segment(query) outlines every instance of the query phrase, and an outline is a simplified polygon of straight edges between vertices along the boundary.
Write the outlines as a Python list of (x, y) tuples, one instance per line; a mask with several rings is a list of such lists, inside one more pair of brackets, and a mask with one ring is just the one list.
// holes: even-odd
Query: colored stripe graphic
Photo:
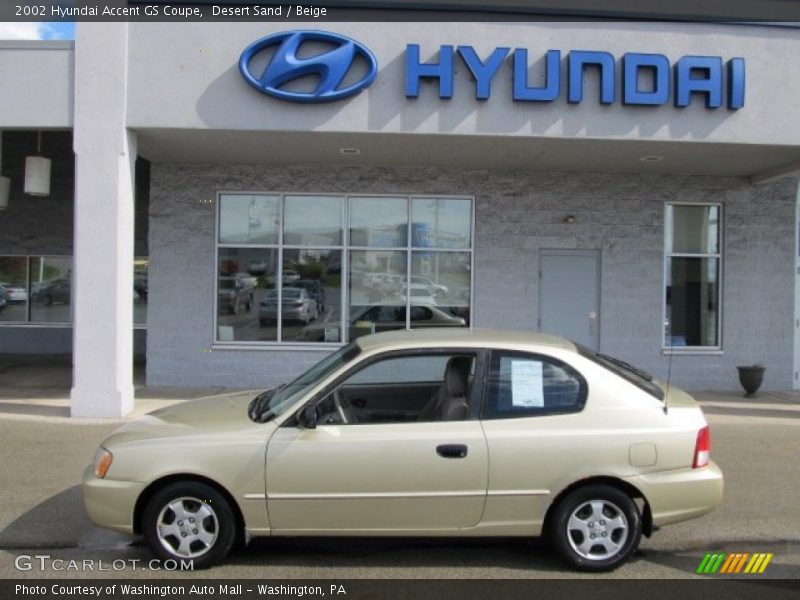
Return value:
[(729, 554), (722, 567), (720, 571), (722, 573), (726, 573), (731, 572), (732, 568), (736, 564), (739, 554)]
[(753, 555), (753, 559), (748, 564), (744, 572), (754, 574), (759, 573), (763, 573), (773, 554), (762, 553)]
[(763, 573), (774, 555), (771, 553), (729, 553), (714, 552), (716, 553), (706, 553), (695, 573), (702, 574), (738, 574), (743, 572), (745, 574), (758, 574)]
[(712, 554), (706, 553), (703, 559), (698, 567), (696, 571), (696, 573), (704, 573), (707, 565), (710, 560)]
[(739, 573), (742, 569), (745, 563), (745, 562), (749, 556), (749, 553), (743, 553), (735, 568), (734, 573)]
[(726, 556), (726, 553), (715, 553), (711, 554), (707, 553), (697, 570), (697, 573), (712, 574), (717, 572)]

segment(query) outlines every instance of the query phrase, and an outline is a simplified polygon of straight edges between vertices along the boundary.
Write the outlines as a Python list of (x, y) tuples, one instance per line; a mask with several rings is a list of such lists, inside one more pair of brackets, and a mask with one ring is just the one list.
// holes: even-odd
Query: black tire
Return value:
[[(607, 485), (595, 484), (578, 488), (566, 496), (555, 509), (548, 531), (552, 546), (569, 565), (579, 570), (596, 572), (613, 570), (625, 562), (638, 546), (642, 535), (642, 521), (638, 507), (630, 496), (616, 488)], [(590, 535), (597, 535), (597, 543), (581, 552), (577, 548), (586, 542), (591, 543), (578, 528), (567, 529), (573, 513), (588, 515), (582, 520), (596, 532)], [(607, 541), (619, 547), (611, 553), (603, 546)], [(614, 523), (624, 522), (626, 527), (612, 528)], [(597, 517), (596, 506), (601, 508), (600, 517)], [(596, 501), (600, 503), (592, 506), (588, 503)]]
[(45, 306), (51, 306), (53, 301), (52, 296), (48, 295), (45, 295), (42, 300), (42, 304)]
[[(151, 551), (162, 560), (174, 560), (180, 565), (182, 561), (192, 560), (194, 569), (204, 569), (221, 562), (229, 553), (235, 542), (237, 530), (236, 518), (230, 505), (223, 495), (207, 484), (191, 481), (169, 484), (154, 494), (145, 507), (142, 518), (142, 531)], [(172, 514), (172, 518), (168, 526), (180, 524), (181, 535), (193, 537), (192, 532), (197, 533), (198, 529), (190, 529), (202, 521), (203, 532), (208, 536), (214, 535), (210, 544), (200, 540), (193, 541), (183, 553), (180, 547), (181, 539), (176, 535), (159, 535), (159, 521), (166, 522)], [(196, 521), (184, 525), (168, 506), (179, 501), (186, 510), (187, 521), (199, 514)], [(200, 513), (191, 512), (195, 506)], [(210, 512), (214, 517), (205, 516)]]

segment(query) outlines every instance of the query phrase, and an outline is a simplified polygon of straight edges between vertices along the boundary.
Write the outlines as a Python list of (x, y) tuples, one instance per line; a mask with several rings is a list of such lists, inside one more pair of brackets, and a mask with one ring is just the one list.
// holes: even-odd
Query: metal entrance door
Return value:
[(539, 278), (539, 331), (558, 334), (595, 350), (599, 350), (599, 289), (600, 255), (599, 250), (541, 250), (540, 255)]

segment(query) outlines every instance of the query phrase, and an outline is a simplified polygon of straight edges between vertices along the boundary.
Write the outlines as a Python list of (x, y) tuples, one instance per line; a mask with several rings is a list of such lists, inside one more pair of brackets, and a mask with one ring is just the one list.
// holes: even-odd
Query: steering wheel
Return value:
[(340, 390), (337, 389), (333, 392), (332, 397), (336, 410), (341, 420), (341, 424), (349, 424), (349, 420), (344, 407), (344, 399), (342, 398)]

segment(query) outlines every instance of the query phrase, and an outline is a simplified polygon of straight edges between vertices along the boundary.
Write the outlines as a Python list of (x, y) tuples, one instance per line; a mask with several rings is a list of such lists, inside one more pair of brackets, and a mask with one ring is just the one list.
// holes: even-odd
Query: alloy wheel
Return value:
[(612, 558), (622, 550), (629, 536), (629, 528), (628, 521), (623, 511), (614, 503), (606, 499), (593, 499), (585, 502), (576, 507), (569, 517), (566, 527), (567, 539), (572, 549), (583, 558), (594, 561), (605, 560)]
[(215, 545), (219, 530), (219, 522), (213, 507), (197, 498), (185, 496), (172, 500), (161, 509), (156, 522), (158, 540), (167, 551), (181, 558), (196, 558), (205, 554)]

